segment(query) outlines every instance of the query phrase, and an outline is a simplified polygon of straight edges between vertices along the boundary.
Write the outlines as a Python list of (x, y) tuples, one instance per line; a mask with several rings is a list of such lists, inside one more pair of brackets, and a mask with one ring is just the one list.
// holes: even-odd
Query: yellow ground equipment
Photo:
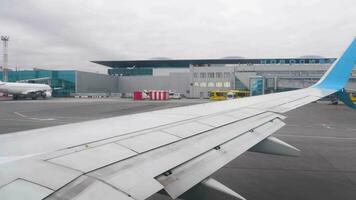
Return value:
[(245, 97), (250, 96), (250, 92), (249, 91), (241, 90), (214, 90), (209, 92), (209, 96), (210, 100), (214, 100), (214, 101), (230, 99), (242, 98)]
[(349, 93), (351, 101), (356, 102), (356, 90), (355, 92), (351, 92)]

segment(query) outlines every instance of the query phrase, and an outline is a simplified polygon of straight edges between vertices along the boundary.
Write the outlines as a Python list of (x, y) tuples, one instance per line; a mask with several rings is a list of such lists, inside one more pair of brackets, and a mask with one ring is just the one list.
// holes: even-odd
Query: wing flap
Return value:
[(103, 199), (108, 200), (134, 200), (134, 199), (116, 189), (112, 187), (111, 186), (99, 181), (95, 181), (87, 190), (85, 190), (76, 197), (75, 200), (99, 200)]
[(85, 173), (96, 169), (110, 164), (127, 158), (136, 155), (137, 153), (129, 149), (114, 143), (104, 145), (97, 147), (91, 148), (59, 157), (48, 160), (48, 162), (54, 163), (63, 166), (73, 169), (78, 170)]
[(196, 122), (188, 122), (190, 123), (186, 123), (171, 127), (163, 129), (162, 131), (163, 131), (181, 138), (186, 138), (197, 134), (202, 132), (207, 131), (213, 128), (212, 126), (207, 125)]
[(253, 133), (249, 131), (225, 143), (219, 145), (219, 148), (211, 149), (207, 152), (171, 170), (171, 174), (169, 175), (162, 174), (156, 178), (164, 187), (165, 191), (174, 199), (178, 197), (191, 188), (202, 181), (229, 162), (237, 157), (247, 150), (261, 141), (285, 125), (280, 119), (277, 118), (272, 121), (270, 121), (254, 129)]
[(37, 184), (29, 182), (25, 180), (21, 179), (18, 179), (0, 188), (0, 199), (5, 200), (35, 200), (42, 199), (52, 193), (53, 191), (47, 188)]
[(30, 158), (24, 159), (18, 161), (0, 165), (0, 187), (20, 178), (36, 184), (44, 186), (53, 190), (56, 190), (63, 186), (74, 179), (81, 175), (82, 173), (76, 170), (69, 169), (69, 168), (53, 164), (45, 161)]
[(122, 140), (117, 141), (116, 143), (126, 147), (136, 152), (140, 153), (168, 144), (176, 141), (180, 139), (179, 137), (158, 131), (153, 131), (155, 132), (150, 132), (145, 134), (139, 135)]
[(118, 200), (116, 199), (125, 200), (135, 200), (127, 194), (105, 183), (88, 176), (84, 175), (69, 183), (69, 184), (48, 196), (45, 200), (67, 200), (71, 199), (80, 200), (99, 200), (103, 199), (108, 200)]
[(215, 127), (217, 127), (225, 125), (233, 122), (237, 120), (234, 117), (226, 115), (216, 115), (208, 118), (204, 118), (198, 121), (198, 122)]

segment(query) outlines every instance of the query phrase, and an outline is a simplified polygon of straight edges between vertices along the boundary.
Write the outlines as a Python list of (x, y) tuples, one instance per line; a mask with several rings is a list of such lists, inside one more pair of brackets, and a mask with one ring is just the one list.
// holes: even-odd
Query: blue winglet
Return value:
[(355, 65), (356, 61), (356, 36), (349, 46), (341, 57), (338, 58), (330, 68), (324, 75), (313, 87), (327, 89), (340, 90), (344, 88), (348, 81), (351, 73)]
[(344, 104), (353, 109), (356, 109), (356, 106), (352, 101), (349, 95), (346, 91), (345, 89), (342, 89), (336, 93), (337, 96), (339, 100), (342, 100), (340, 101), (344, 102)]

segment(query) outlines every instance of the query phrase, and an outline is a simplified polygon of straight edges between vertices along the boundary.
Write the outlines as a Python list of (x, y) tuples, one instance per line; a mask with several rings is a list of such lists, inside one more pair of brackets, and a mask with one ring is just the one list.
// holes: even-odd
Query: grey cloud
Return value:
[(31, 0), (27, 1), (13, 0), (3, 0), (0, 9), (0, 20), (1, 34), (10, 34), (10, 66), (23, 68), (36, 66), (47, 68), (73, 68), (88, 71), (98, 71), (105, 72), (105, 68), (88, 62), (92, 60), (125, 59), (144, 59), (152, 57), (193, 58), (215, 58), (227, 56), (262, 57), (285, 57), (312, 54), (327, 56), (337, 56), (356, 33), (356, 13), (352, 10), (356, 5), (355, 0), (341, 0), (337, 1), (329, 0), (296, 0), (292, 1), (274, 0), (267, 1), (259, 0), (242, 1), (232, 0), (217, 0), (213, 1), (199, 0), (192, 1), (184, 0), (157, 0), (153, 1), (137, 0), (114, 0), (100, 1), (78, 0), (74, 1), (66, 0)]

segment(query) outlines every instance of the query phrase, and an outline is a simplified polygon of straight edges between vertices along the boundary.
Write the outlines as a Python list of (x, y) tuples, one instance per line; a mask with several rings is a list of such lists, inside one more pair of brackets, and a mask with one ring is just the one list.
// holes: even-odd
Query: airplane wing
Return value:
[(280, 155), (296, 156), (300, 153), (298, 149), (270, 135), (285, 125), (283, 113), (299, 107), (334, 93), (347, 102), (344, 87), (355, 64), (356, 56), (356, 38), (340, 58), (332, 66), (318, 83), (309, 88), (294, 91), (271, 94), (240, 99), (209, 103), (97, 120), (7, 134), (0, 136), (0, 199), (25, 199), (29, 200), (46, 199), (74, 199), (78, 200), (101, 199), (144, 200), (158, 192), (165, 193), (174, 199), (180, 197), (188, 199), (187, 191), (198, 187), (208, 189), (214, 189), (240, 199), (244, 198), (214, 179), (208, 177), (247, 150)]

